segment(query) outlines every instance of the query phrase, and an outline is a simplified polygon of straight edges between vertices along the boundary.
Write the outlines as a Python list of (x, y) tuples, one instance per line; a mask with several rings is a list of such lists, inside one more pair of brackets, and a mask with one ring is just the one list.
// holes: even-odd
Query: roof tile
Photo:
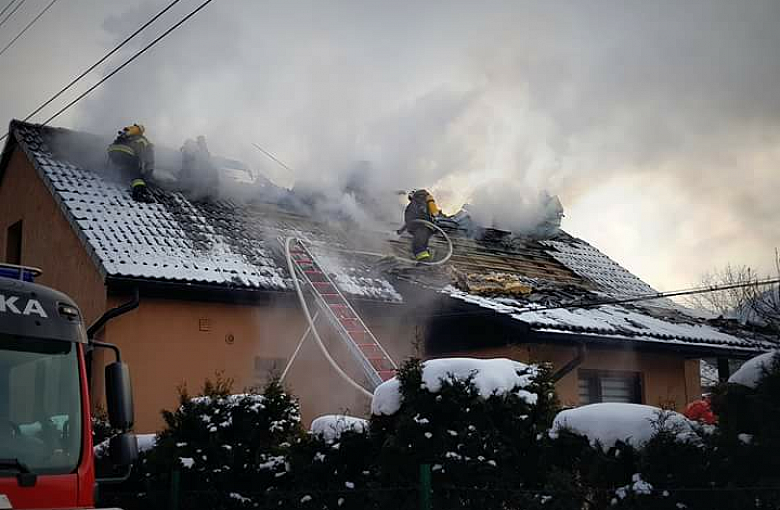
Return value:
[[(279, 254), (277, 238), (302, 230), (316, 238), (325, 230), (306, 218), (289, 218), (277, 221), (266, 211), (257, 210), (250, 205), (240, 206), (224, 201), (193, 203), (180, 192), (155, 191), (157, 204), (140, 204), (132, 201), (127, 184), (113, 181), (105, 169), (94, 170), (80, 167), (61, 154), (55, 155), (46, 142), (55, 129), (15, 122), (13, 131), (36, 168), (105, 274), (111, 276), (220, 285), (242, 288), (269, 290), (292, 290), (285, 262)], [(364, 278), (365, 269), (351, 267), (347, 260), (331, 268), (340, 287), (347, 293), (367, 298), (396, 302), (402, 299), (389, 281), (381, 278)], [(55, 130), (61, 133), (76, 134), (66, 130)]]

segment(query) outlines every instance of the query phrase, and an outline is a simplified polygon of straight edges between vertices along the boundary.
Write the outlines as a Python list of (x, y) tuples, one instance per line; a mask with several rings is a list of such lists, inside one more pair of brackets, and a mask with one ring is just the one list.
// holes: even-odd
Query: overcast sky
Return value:
[[(242, 159), (281, 184), (340, 180), (359, 161), (369, 161), (383, 189), (432, 188), (449, 213), (466, 201), (487, 200), (502, 214), (512, 215), (512, 203), (543, 189), (559, 195), (566, 211), (564, 229), (588, 241), (657, 288), (665, 291), (695, 284), (703, 272), (732, 262), (770, 272), (774, 246), (779, 246), (780, 132), (780, 3), (775, 1), (533, 2), (404, 2), (215, 0), (201, 13), (52, 124), (111, 134), (124, 123), (144, 122), (153, 141), (178, 148), (186, 138), (205, 133), (213, 152)], [(0, 119), (21, 118), (165, 5), (167, 1), (60, 0), (0, 61), (3, 71)], [(85, 84), (91, 83), (200, 2), (185, 0)], [(2, 46), (49, 2), (30, 0), (0, 30)], [(272, 151), (295, 170), (292, 175), (261, 156), (252, 141)]]

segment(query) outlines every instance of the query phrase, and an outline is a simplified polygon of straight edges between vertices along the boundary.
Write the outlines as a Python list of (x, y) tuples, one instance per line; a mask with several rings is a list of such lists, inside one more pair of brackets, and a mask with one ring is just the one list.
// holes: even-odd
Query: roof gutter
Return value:
[(740, 348), (712, 346), (697, 344), (673, 343), (660, 340), (656, 342), (643, 340), (618, 339), (587, 334), (546, 332), (532, 331), (529, 338), (525, 343), (531, 342), (548, 343), (566, 343), (570, 345), (585, 343), (593, 347), (612, 348), (641, 351), (666, 352), (673, 352), (694, 358), (707, 357), (725, 357), (737, 359), (748, 359), (756, 355), (767, 351), (759, 347), (751, 348)]
[(577, 353), (574, 358), (567, 363), (554, 373), (551, 376), (553, 383), (557, 382), (581, 365), (585, 358), (587, 349), (584, 343), (577, 343)]

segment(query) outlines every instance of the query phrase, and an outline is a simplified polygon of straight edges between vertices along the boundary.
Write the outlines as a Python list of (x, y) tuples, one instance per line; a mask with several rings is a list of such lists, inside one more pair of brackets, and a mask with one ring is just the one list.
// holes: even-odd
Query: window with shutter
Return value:
[(601, 371), (595, 370), (579, 370), (578, 389), (580, 405), (603, 402), (634, 403), (642, 403), (641, 378), (639, 373), (635, 372)]

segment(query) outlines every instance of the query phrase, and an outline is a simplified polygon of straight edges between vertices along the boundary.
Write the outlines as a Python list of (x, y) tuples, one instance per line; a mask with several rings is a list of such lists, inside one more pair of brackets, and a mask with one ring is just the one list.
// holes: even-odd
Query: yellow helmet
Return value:
[(132, 136), (143, 135), (145, 131), (144, 125), (134, 124), (133, 125), (125, 127), (123, 130), (126, 135)]

